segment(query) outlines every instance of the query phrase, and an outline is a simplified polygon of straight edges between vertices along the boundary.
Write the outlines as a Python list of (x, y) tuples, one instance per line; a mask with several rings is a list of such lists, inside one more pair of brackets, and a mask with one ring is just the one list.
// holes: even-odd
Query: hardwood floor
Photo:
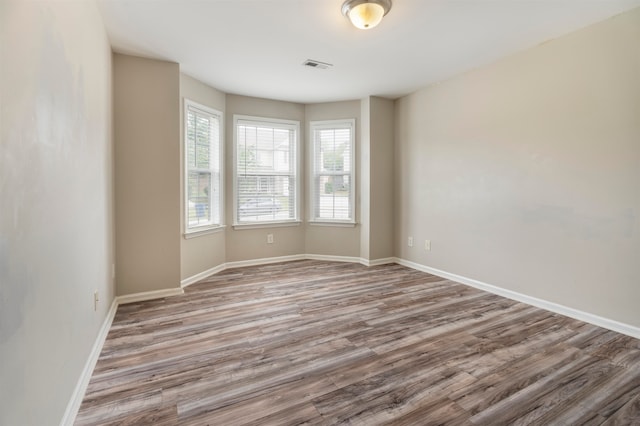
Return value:
[(394, 264), (367, 268), (362, 265), (308, 260), (227, 270), (189, 287), (182, 296), (120, 306), (94, 372), (75, 424), (232, 425), (328, 425), (332, 424), (455, 425), (605, 425), (640, 424), (640, 341), (623, 335)]

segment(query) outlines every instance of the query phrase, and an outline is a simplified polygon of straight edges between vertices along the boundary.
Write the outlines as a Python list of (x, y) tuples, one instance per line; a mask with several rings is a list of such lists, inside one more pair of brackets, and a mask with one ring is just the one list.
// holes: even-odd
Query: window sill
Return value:
[(203, 229), (191, 230), (183, 234), (185, 239), (189, 239), (216, 233), (223, 231), (227, 227), (224, 225), (219, 226), (209, 227)]
[(285, 222), (267, 222), (239, 224), (234, 224), (233, 227), (234, 230), (253, 229), (263, 228), (284, 227), (291, 227), (298, 226), (302, 223), (299, 221), (287, 221)]
[(355, 222), (342, 222), (322, 221), (308, 221), (309, 225), (313, 226), (334, 227), (347, 227), (352, 228), (356, 226), (358, 224)]

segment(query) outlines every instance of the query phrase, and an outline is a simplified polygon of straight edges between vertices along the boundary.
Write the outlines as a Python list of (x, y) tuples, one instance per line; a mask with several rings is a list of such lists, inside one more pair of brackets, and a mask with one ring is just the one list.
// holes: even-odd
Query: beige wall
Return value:
[[(225, 263), (226, 259), (225, 244), (225, 230), (211, 234), (200, 235), (187, 239), (181, 237), (181, 279), (183, 280)], [(222, 112), (224, 117), (226, 98), (225, 94), (184, 74), (180, 74), (180, 97), (181, 101), (180, 108), (180, 163), (181, 167), (180, 202), (180, 230), (184, 235), (184, 214), (185, 210), (184, 201), (184, 154), (183, 150), (184, 144), (184, 100), (188, 99)]]
[(113, 64), (114, 94), (115, 184), (116, 206), (116, 280), (118, 294), (128, 294), (180, 287), (180, 110), (179, 64), (118, 54), (114, 54)]
[(370, 160), (371, 156), (371, 115), (370, 111), (372, 98), (368, 97), (361, 100), (360, 104), (361, 108), (361, 129), (359, 150), (357, 154), (359, 161), (357, 188), (358, 186), (361, 209), (359, 219), (360, 221), (360, 257), (369, 260), (370, 256), (371, 218), (371, 164)]
[[(295, 255), (304, 253), (304, 226), (279, 227), (233, 230), (233, 114), (300, 121), (301, 154), (304, 159), (305, 127), (304, 105), (295, 103), (233, 95), (227, 95), (226, 100), (225, 123), (225, 137), (226, 141), (225, 150), (226, 165), (225, 182), (225, 218), (227, 224), (226, 237), (226, 262), (282, 256)], [(267, 234), (274, 234), (274, 244), (267, 244)], [(305, 184), (303, 167), (301, 185)], [(300, 215), (304, 214), (303, 208)]]
[[(0, 3), (0, 138), (0, 425), (52, 425), (60, 422), (114, 297), (111, 266), (114, 261), (111, 114), (111, 52), (99, 13), (93, 2), (33, 2), (5, 0)], [(99, 291), (100, 301), (94, 312), (93, 293)]]
[(394, 208), (393, 183), (394, 178), (393, 174), (394, 164), (393, 160), (394, 144), (393, 133), (394, 111), (394, 102), (390, 100), (376, 97), (367, 97), (361, 101), (362, 130), (359, 159), (361, 165), (359, 175), (362, 211), (361, 222), (360, 256), (364, 259), (372, 261), (393, 257), (393, 212)]
[[(640, 327), (640, 156), (640, 8), (397, 100), (396, 104), (396, 255), (402, 258), (625, 323)], [(432, 239), (432, 252), (424, 252), (424, 239)], [(407, 235), (417, 240), (413, 248), (407, 248)]]
[(370, 216), (369, 259), (372, 260), (389, 258), (393, 256), (394, 210), (394, 194), (393, 190), (394, 172), (394, 104), (392, 100), (375, 97), (369, 97), (369, 103), (370, 125), (369, 156), (371, 174), (370, 175)]
[[(307, 221), (305, 232), (305, 249), (304, 253), (311, 254), (360, 257), (360, 226), (352, 227), (342, 227), (309, 225)], [(355, 137), (356, 161), (356, 184), (358, 186), (360, 170), (360, 161), (358, 157), (360, 150), (361, 119), (360, 112), (360, 100), (315, 104), (309, 104), (305, 106), (305, 117), (307, 126), (310, 121), (349, 119), (356, 119)], [(307, 127), (306, 140), (305, 170), (311, 171), (312, 141)], [(356, 192), (356, 206), (355, 211), (356, 221), (360, 221), (360, 191)], [(310, 211), (311, 200), (307, 196), (306, 203), (306, 212)], [(311, 183), (307, 181), (305, 192), (309, 194), (311, 190)], [(305, 220), (310, 219), (306, 214)]]

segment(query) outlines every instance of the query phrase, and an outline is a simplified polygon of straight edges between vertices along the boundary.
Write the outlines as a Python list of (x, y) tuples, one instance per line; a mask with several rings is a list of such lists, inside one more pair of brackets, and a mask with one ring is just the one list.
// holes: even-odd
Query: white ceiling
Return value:
[[(518, 51), (531, 47), (640, 5), (640, 0), (394, 0), (392, 9), (379, 26), (367, 31), (355, 29), (341, 14), (342, 0), (98, 0), (114, 51), (178, 62), (182, 71), (224, 92), (305, 103), (357, 99), (372, 95), (395, 98)], [(309, 58), (333, 64), (332, 68), (325, 70), (303, 67), (302, 62)]]

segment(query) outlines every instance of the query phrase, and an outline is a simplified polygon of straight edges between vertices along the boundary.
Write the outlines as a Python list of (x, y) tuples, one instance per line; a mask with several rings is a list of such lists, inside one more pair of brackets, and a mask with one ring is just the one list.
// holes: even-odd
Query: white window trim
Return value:
[(309, 220), (308, 222), (310, 226), (331, 227), (339, 227), (350, 228), (354, 227), (358, 225), (358, 223), (354, 221), (353, 222), (349, 221), (330, 221), (324, 220), (320, 221), (314, 220)]
[(225, 225), (220, 225), (218, 226), (212, 226), (205, 229), (200, 229), (192, 231), (189, 232), (184, 234), (184, 238), (187, 239), (195, 238), (200, 236), (212, 234), (224, 231), (226, 227)]
[[(295, 120), (280, 119), (245, 115), (234, 114), (233, 119), (233, 224), (233, 229), (244, 229), (295, 226), (300, 225), (300, 213), (302, 190), (301, 145), (300, 122)], [(261, 221), (259, 222), (238, 222), (237, 166), (237, 129), (238, 121), (245, 121), (259, 124), (276, 125), (280, 124), (289, 127), (294, 127), (295, 131), (295, 148), (296, 159), (294, 163), (295, 168), (294, 173), (296, 180), (294, 218), (287, 220)]]
[[(225, 185), (224, 180), (225, 172), (224, 149), (224, 118), (222, 112), (207, 106), (198, 103), (184, 97), (183, 120), (182, 119), (183, 130), (183, 141), (182, 145), (183, 155), (183, 164), (184, 170), (183, 174), (184, 184), (183, 188), (184, 194), (183, 198), (184, 230), (184, 238), (189, 239), (221, 231), (225, 229), (224, 220), (224, 191)], [(187, 147), (188, 129), (186, 123), (189, 108), (202, 111), (202, 112), (218, 117), (219, 123), (219, 166), (220, 180), (219, 201), (220, 210), (219, 213), (220, 223), (189, 227), (188, 210), (188, 174), (189, 170), (187, 157), (188, 153)]]
[(300, 226), (301, 222), (300, 220), (295, 221), (289, 220), (291, 221), (273, 221), (265, 222), (249, 223), (237, 224), (233, 225), (233, 229), (236, 230), (248, 229), (265, 228), (291, 227)]
[[(356, 119), (336, 119), (334, 120), (309, 121), (309, 136), (310, 144), (309, 155), (310, 159), (309, 190), (309, 212), (307, 221), (311, 225), (322, 226), (353, 227), (357, 225), (355, 214), (355, 206), (357, 185), (356, 182), (357, 175), (356, 170)], [(314, 216), (316, 199), (315, 186), (314, 184), (316, 172), (315, 167), (316, 143), (313, 132), (317, 129), (333, 129), (337, 127), (345, 127), (345, 124), (351, 126), (351, 138), (352, 152), (350, 164), (351, 168), (352, 191), (350, 191), (350, 220), (315, 218)]]

